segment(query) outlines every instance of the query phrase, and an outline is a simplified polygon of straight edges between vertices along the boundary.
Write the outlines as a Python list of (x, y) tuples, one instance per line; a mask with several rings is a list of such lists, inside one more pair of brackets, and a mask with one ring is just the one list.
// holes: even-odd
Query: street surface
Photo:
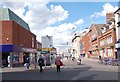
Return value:
[(61, 67), (61, 72), (57, 73), (56, 70), (55, 65), (53, 65), (50, 67), (46, 67), (42, 73), (39, 72), (39, 68), (37, 66), (37, 69), (32, 68), (28, 70), (25, 69), (25, 67), (9, 68), (2, 68), (2, 72), (1, 70), (2, 75), (2, 79), (5, 80), (118, 80), (120, 78), (120, 74), (119, 76), (118, 71), (119, 67), (117, 66), (106, 65), (98, 64), (98, 60), (92, 59), (90, 59), (82, 58), (82, 63), (81, 65), (77, 65), (76, 61), (73, 61), (68, 59), (68, 60), (64, 58), (63, 60), (62, 60), (64, 64), (65, 65)]

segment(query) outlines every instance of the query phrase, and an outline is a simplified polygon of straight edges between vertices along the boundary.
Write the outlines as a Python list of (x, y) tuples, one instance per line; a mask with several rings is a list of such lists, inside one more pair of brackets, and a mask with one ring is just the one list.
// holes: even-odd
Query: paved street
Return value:
[(81, 65), (77, 65), (75, 60), (74, 62), (70, 60), (64, 59), (63, 60), (65, 66), (63, 66), (60, 73), (57, 73), (54, 65), (51, 67), (44, 68), (44, 69), (43, 73), (40, 73), (38, 68), (36, 69), (32, 69), (32, 68), (28, 70), (27, 71), (24, 67), (14, 68), (3, 68), (2, 71), (2, 79), (5, 80), (118, 80), (118, 66), (102, 65), (99, 64), (98, 65), (97, 60), (82, 58), (82, 63)]

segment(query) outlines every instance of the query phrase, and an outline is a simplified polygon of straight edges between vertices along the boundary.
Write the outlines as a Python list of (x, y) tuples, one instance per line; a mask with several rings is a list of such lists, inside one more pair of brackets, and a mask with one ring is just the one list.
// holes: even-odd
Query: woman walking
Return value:
[(55, 65), (57, 66), (57, 72), (60, 72), (60, 66), (64, 65), (63, 64), (61, 60), (60, 61), (60, 57), (57, 57), (55, 61)]

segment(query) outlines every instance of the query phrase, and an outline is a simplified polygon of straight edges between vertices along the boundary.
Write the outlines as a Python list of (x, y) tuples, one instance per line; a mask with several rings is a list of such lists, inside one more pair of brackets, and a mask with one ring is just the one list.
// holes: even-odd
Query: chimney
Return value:
[(111, 21), (114, 17), (114, 13), (112, 12), (108, 13), (106, 13), (106, 24)]

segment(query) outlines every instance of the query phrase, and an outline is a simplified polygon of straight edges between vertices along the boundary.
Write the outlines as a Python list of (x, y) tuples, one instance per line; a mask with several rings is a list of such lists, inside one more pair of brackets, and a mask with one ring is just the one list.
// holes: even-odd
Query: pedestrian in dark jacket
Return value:
[(26, 69), (29, 69), (30, 65), (30, 58), (28, 56), (25, 61), (25, 65)]
[(42, 67), (44, 64), (44, 60), (41, 56), (38, 61), (38, 64), (40, 68), (40, 72), (44, 71), (43, 70)]

